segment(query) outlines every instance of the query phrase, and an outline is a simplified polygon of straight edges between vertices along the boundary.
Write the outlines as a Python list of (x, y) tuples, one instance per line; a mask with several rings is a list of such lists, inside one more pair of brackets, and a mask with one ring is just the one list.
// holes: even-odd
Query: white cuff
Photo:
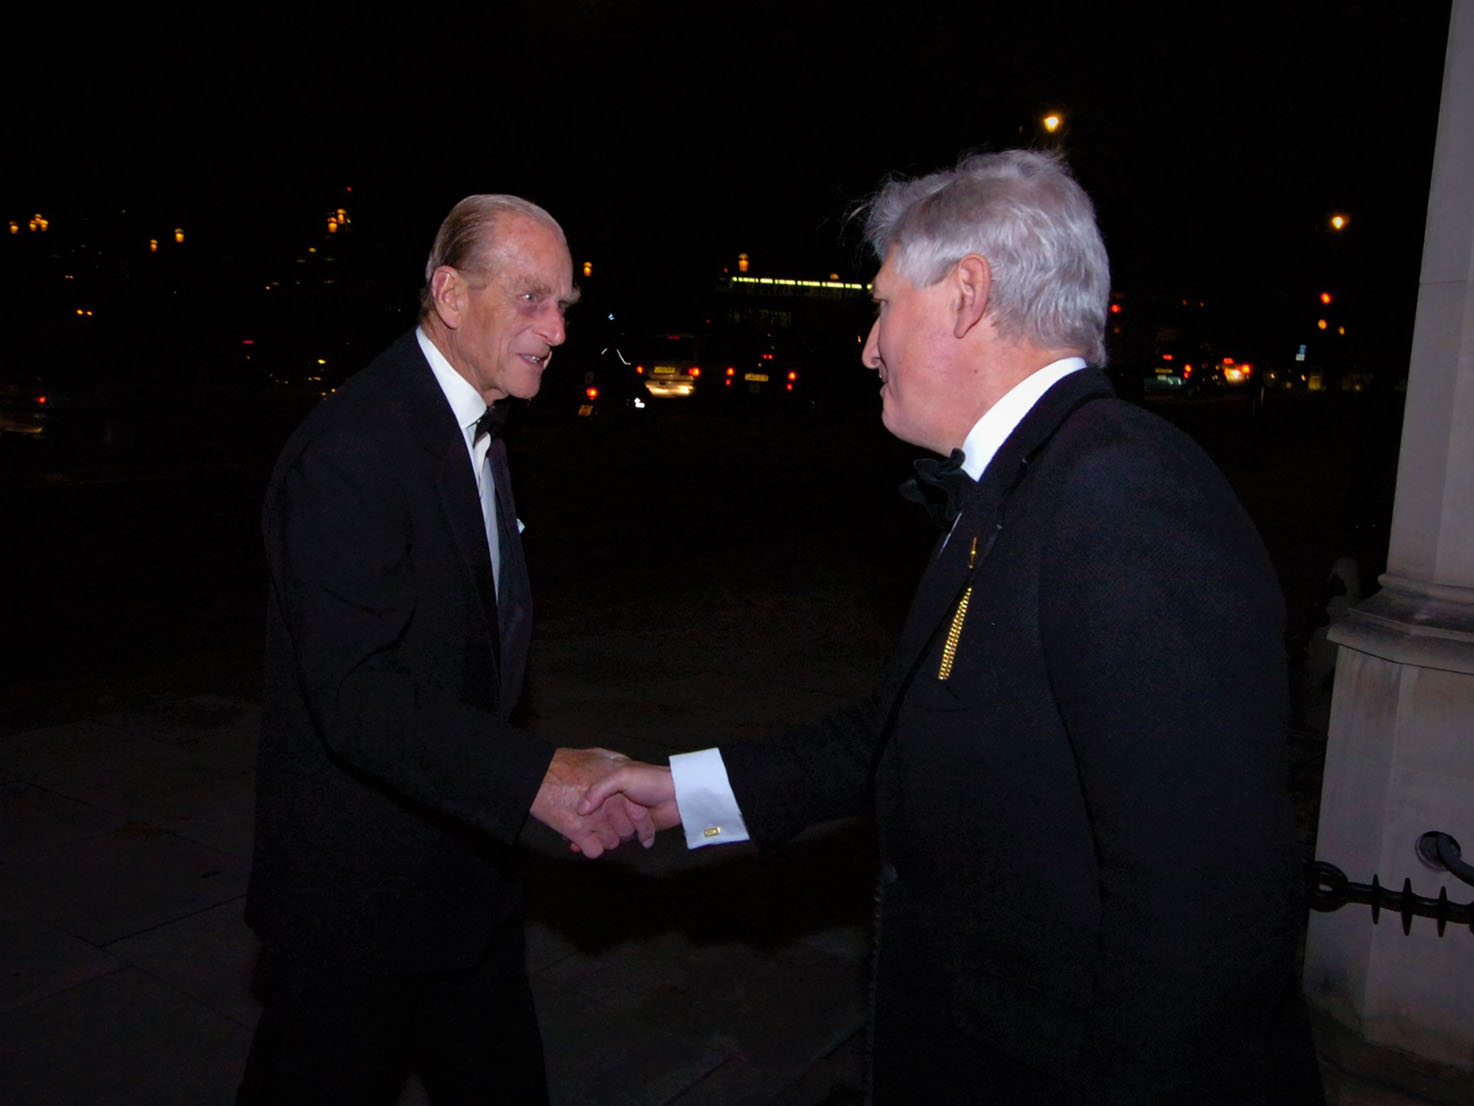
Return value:
[(685, 831), (688, 848), (748, 841), (749, 836), (718, 749), (714, 748), (691, 753), (671, 755), (669, 759), (677, 805)]

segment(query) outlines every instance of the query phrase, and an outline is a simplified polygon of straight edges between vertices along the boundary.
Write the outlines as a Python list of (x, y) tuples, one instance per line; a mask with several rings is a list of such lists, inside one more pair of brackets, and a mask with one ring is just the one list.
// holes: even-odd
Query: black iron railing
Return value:
[[(1314, 861), (1306, 865), (1306, 877), (1311, 908), (1324, 912), (1334, 911), (1351, 902), (1370, 905), (1374, 925), (1378, 921), (1383, 907), (1401, 916), (1404, 935), (1410, 933), (1412, 918), (1418, 916), (1436, 919), (1440, 937), (1448, 923), (1465, 924), (1474, 932), (1474, 903), (1459, 904), (1449, 901), (1446, 890), (1441, 887), (1435, 899), (1413, 893), (1411, 879), (1404, 879), (1400, 892), (1384, 887), (1375, 874), (1369, 884), (1352, 882), (1337, 866), (1321, 861)], [(1429, 831), (1421, 836), (1417, 844), (1417, 855), (1431, 867), (1445, 870), (1466, 883), (1474, 885), (1474, 867), (1463, 861), (1459, 843), (1451, 835), (1438, 831)]]

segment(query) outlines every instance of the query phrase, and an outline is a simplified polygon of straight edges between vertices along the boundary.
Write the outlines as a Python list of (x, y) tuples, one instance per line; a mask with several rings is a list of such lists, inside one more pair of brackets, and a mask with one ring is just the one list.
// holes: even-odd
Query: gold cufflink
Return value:
[(708, 826), (703, 831), (703, 837), (710, 838), (719, 836), (721, 832), (720, 827), (714, 826)]

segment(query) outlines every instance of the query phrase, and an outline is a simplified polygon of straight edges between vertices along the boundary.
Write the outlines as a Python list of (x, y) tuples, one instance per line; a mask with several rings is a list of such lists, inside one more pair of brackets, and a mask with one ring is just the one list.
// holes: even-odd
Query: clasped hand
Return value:
[(602, 748), (573, 749), (557, 748), (531, 809), (531, 815), (568, 839), (573, 850), (593, 859), (636, 836), (645, 848), (652, 846), (657, 831), (680, 824), (669, 769), (640, 762)]

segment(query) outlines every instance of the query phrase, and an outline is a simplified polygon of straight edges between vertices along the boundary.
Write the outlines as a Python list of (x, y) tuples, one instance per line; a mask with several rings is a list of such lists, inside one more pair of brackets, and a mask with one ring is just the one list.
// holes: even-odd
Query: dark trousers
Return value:
[(510, 1106), (547, 1106), (547, 1093), (542, 1047), (519, 940), (514, 949), (495, 947), (482, 964), (465, 973), (433, 976), (373, 975), (288, 960), (268, 953), (263, 957), (259, 987), (263, 1008), (237, 1099), (238, 1106), (280, 1106), (333, 1103), (337, 1106), (394, 1106), (409, 1073), (419, 1076), (435, 1106), (506, 1104)]

